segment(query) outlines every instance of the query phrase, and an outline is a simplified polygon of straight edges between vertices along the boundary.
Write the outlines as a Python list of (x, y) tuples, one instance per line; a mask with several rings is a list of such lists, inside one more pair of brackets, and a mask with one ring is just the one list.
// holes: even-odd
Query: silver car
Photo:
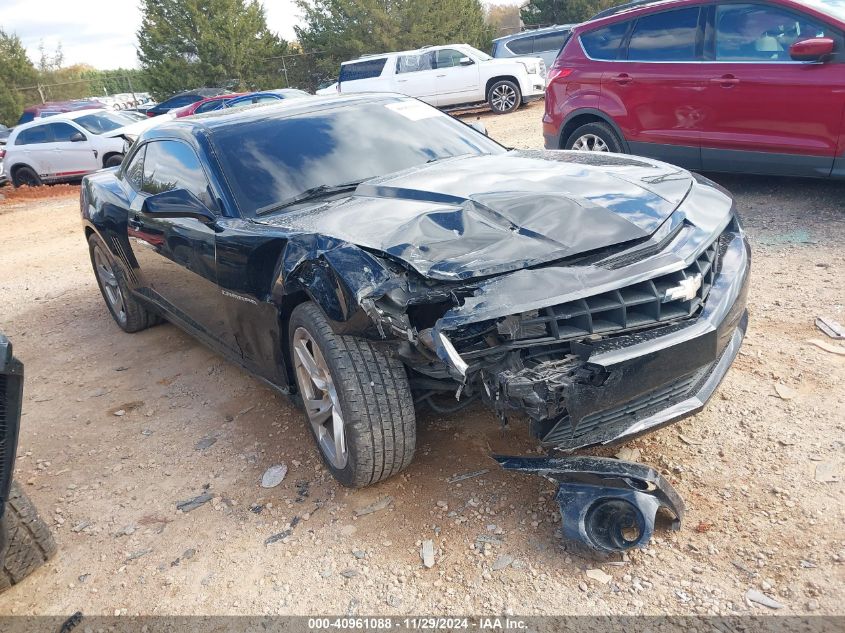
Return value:
[(568, 38), (574, 24), (558, 25), (513, 34), (493, 40), (493, 45), (491, 55), (496, 58), (523, 56), (537, 56), (543, 59), (547, 68), (553, 64), (558, 53)]

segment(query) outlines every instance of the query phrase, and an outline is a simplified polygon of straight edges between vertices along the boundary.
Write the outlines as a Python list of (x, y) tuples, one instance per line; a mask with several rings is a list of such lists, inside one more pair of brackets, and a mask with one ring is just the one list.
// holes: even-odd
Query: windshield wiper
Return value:
[(365, 178), (357, 180), (334, 185), (323, 184), (307, 189), (299, 194), (280, 203), (276, 203), (259, 208), (255, 213), (256, 216), (262, 216), (310, 199), (314, 199), (333, 194), (355, 189), (358, 185), (371, 178)]

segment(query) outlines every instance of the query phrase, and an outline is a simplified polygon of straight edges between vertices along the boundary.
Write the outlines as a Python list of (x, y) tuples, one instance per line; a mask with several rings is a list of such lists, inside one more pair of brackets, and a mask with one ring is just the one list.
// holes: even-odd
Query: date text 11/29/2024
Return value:
[(444, 630), (448, 631), (477, 629), (482, 630), (511, 630), (518, 631), (527, 629), (527, 623), (519, 618), (505, 617), (460, 618), (419, 616), (397, 618), (379, 617), (308, 618), (308, 630), (313, 631), (334, 629), (339, 630)]

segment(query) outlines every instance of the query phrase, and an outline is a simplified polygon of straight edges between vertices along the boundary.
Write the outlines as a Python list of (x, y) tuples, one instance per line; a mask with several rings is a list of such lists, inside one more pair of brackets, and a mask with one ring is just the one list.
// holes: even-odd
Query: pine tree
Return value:
[(287, 43), (268, 29), (263, 6), (256, 0), (141, 0), (142, 24), (138, 34), (139, 49), (138, 56), (150, 90), (157, 98), (164, 98), (175, 92), (204, 86), (252, 89), (284, 87), (285, 83), (276, 60), (287, 51)]

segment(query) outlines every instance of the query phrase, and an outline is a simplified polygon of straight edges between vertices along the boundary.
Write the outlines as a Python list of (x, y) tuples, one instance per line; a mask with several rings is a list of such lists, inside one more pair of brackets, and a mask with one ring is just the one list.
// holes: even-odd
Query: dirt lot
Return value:
[[(16, 474), (55, 531), (60, 553), (46, 566), (0, 599), (0, 614), (203, 614), (207, 613), (356, 614), (553, 614), (770, 613), (744, 598), (752, 587), (784, 605), (778, 613), (842, 613), (845, 599), (845, 483), (845, 358), (814, 347), (806, 339), (823, 337), (812, 322), (821, 313), (845, 323), (845, 185), (777, 178), (715, 177), (735, 193), (754, 247), (750, 329), (740, 356), (704, 413), (627, 445), (667, 476), (687, 502), (688, 513), (681, 532), (658, 531), (651, 546), (600, 566), (572, 554), (555, 534), (559, 523), (551, 484), (536, 477), (500, 473), (488, 457), (491, 452), (529, 453), (537, 449), (522, 423), (501, 431), (494, 416), (480, 406), (450, 417), (422, 411), (416, 460), (402, 476), (356, 493), (339, 487), (322, 468), (300, 413), (286, 400), (168, 324), (132, 336), (121, 333), (109, 317), (96, 286), (79, 224), (75, 189), (57, 198), (0, 200), (0, 328), (9, 335), (28, 373)], [(540, 147), (540, 103), (507, 117), (481, 116), (493, 137), (520, 147)], [(273, 490), (258, 486), (265, 469), (282, 461), (290, 468), (285, 481)], [(435, 540), (436, 566), (425, 570), (418, 555), (422, 538)], [(189, 513), (178, 512), (176, 504), (209, 490), (214, 499)], [(584, 570), (598, 566), (612, 577), (606, 584), (589, 579)], [(450, 485), (450, 476), (486, 468), (490, 473)], [(388, 508), (358, 517), (355, 511), (388, 497)], [(830, 469), (837, 481), (817, 481)]]

